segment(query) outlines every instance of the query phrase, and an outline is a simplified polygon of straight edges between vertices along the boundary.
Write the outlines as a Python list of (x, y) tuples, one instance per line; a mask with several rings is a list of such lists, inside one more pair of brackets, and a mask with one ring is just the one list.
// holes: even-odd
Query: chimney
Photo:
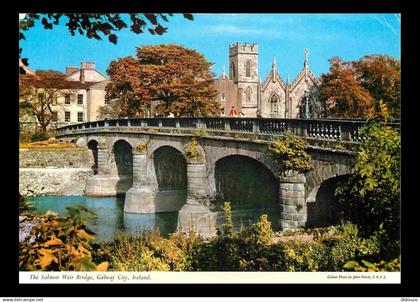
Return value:
[(81, 68), (80, 71), (80, 82), (84, 82), (85, 80), (85, 69)]
[(76, 67), (71, 66), (67, 66), (66, 69), (66, 75), (68, 75), (76, 71), (78, 71), (78, 68)]
[(86, 78), (86, 73), (85, 75), (86, 70), (95, 70), (95, 63), (93, 62), (81, 62), (80, 77), (80, 82), (85, 82)]
[(81, 69), (86, 69), (95, 70), (95, 62), (81, 62)]

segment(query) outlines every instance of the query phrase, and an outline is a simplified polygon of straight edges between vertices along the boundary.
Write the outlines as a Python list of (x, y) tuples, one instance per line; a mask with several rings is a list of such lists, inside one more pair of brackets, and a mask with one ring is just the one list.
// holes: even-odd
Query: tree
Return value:
[(65, 81), (65, 75), (59, 72), (50, 70), (46, 71), (37, 71), (35, 75), (21, 75), (19, 81), (19, 109), (20, 117), (27, 115), (30, 117), (35, 117), (39, 126), (39, 132), (45, 136), (49, 126), (53, 120), (53, 107), (57, 105), (57, 98), (66, 94), (74, 95), (75, 93), (71, 86), (72, 83)]
[(401, 91), (400, 78), (400, 68), (401, 70), (400, 62), (390, 56), (382, 55), (369, 55), (371, 56), (366, 56), (359, 60), (353, 63), (362, 87), (368, 91), (375, 101), (375, 112), (379, 112), (380, 108), (379, 103), (380, 99), (385, 103), (389, 111), (389, 117), (399, 119), (400, 115), (400, 95)]
[(392, 57), (384, 55), (371, 55), (363, 57), (359, 60), (346, 62), (337, 57), (331, 58), (330, 61), (331, 66), (329, 72), (321, 76), (320, 99), (325, 104), (327, 116), (352, 118), (356, 117), (363, 118), (371, 117), (379, 113), (381, 100), (386, 104), (389, 110), (389, 118), (398, 119), (400, 116), (400, 62)]
[[(61, 20), (66, 19), (66, 26), (73, 37), (76, 33), (84, 35), (88, 38), (93, 38), (101, 41), (102, 36), (106, 36), (111, 43), (116, 44), (118, 39), (116, 32), (128, 27), (127, 22), (117, 13), (112, 14), (86, 13), (48, 13), (44, 14), (32, 13), (28, 13), (20, 23), (19, 39), (25, 39), (24, 32), (35, 26), (35, 21), (40, 19), (44, 29), (53, 29), (54, 25), (58, 25)], [(130, 23), (130, 30), (136, 34), (141, 34), (147, 29), (152, 35), (156, 34), (161, 35), (167, 31), (167, 28), (161, 25), (162, 20), (168, 23), (168, 17), (174, 14), (133, 13), (129, 13)], [(188, 19), (193, 20), (192, 14), (186, 13), (182, 15)], [(24, 58), (22, 60), (27, 67), (28, 60)]]
[(114, 100), (112, 103), (113, 111), (118, 116), (127, 116), (131, 117), (144, 116), (147, 111), (151, 109), (158, 115), (166, 115), (171, 112), (181, 116), (190, 116), (211, 115), (218, 112), (218, 107), (215, 97), (217, 92), (213, 85), (213, 74), (210, 69), (212, 63), (207, 62), (204, 57), (196, 51), (172, 44), (165, 45), (145, 46), (137, 48), (137, 58), (127, 57), (112, 62), (106, 72), (110, 75), (110, 84), (106, 86), (107, 97)]
[(371, 120), (362, 130), (362, 135), (369, 138), (361, 145), (357, 155), (354, 170), (354, 174), (350, 176), (349, 180), (339, 186), (336, 191), (342, 210), (343, 217), (350, 220), (360, 226), (361, 231), (366, 235), (371, 235), (377, 233), (381, 235), (382, 239), (390, 243), (399, 239), (400, 221), (400, 155), (401, 141), (399, 131), (387, 125), (386, 122), (388, 117), (386, 105), (382, 101), (380, 104), (380, 111), (381, 119), (377, 118)]
[(320, 95), (321, 102), (325, 104), (326, 111), (326, 115), (330, 117), (358, 118), (366, 116), (372, 112), (373, 100), (368, 91), (361, 86), (354, 69), (350, 63), (342, 61), (339, 57), (334, 57), (329, 60), (331, 66), (328, 73), (321, 76)]

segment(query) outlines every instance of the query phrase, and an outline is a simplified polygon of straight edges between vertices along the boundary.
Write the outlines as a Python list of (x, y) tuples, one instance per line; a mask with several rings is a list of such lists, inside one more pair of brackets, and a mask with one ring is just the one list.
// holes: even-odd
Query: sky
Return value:
[(51, 30), (45, 30), (39, 22), (25, 34), (26, 39), (19, 42), (23, 49), (21, 56), (29, 59), (29, 67), (34, 70), (49, 69), (65, 72), (66, 66), (80, 66), (80, 61), (91, 61), (96, 63), (97, 70), (104, 74), (111, 61), (127, 56), (135, 56), (135, 48), (144, 45), (149, 45), (173, 43), (198, 51), (210, 62), (214, 63), (212, 69), (216, 76), (220, 76), (224, 64), (228, 75), (229, 45), (239, 42), (257, 43), (259, 47), (259, 76), (264, 80), (270, 71), (273, 59), (276, 59), (277, 69), (284, 81), (289, 76), (291, 81), (298, 75), (303, 66), (305, 47), (309, 52), (308, 59), (310, 68), (317, 77), (329, 70), (328, 58), (338, 56), (345, 60), (356, 60), (366, 55), (375, 54), (384, 54), (400, 59), (401, 49), (400, 17), (395, 14), (194, 14), (194, 20), (190, 21), (178, 13), (161, 24), (168, 28), (167, 32), (161, 36), (145, 33), (138, 35), (127, 29), (118, 32), (118, 45), (111, 44), (107, 39), (99, 40), (90, 39), (79, 35), (71, 36), (63, 22)]

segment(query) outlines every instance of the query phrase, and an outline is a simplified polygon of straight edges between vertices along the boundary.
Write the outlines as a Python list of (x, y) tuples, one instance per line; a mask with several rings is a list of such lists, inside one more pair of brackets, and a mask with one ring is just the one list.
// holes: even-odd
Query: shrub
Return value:
[(199, 161), (203, 159), (203, 158), (198, 148), (199, 148), (199, 145), (196, 139), (194, 138), (193, 138), (188, 142), (187, 146), (184, 151), (184, 154), (187, 159), (195, 161)]
[(308, 171), (312, 168), (310, 162), (311, 158), (309, 154), (305, 151), (305, 141), (299, 137), (290, 132), (285, 131), (282, 138), (275, 138), (273, 142), (268, 146), (269, 151), (271, 156), (274, 160), (280, 167), (282, 171), (294, 170), (300, 173), (304, 173)]
[(93, 238), (93, 233), (85, 226), (83, 214), (89, 213), (87, 209), (83, 207), (78, 208), (67, 208), (69, 213), (68, 217), (61, 217), (55, 214), (50, 214), (40, 217), (41, 223), (37, 224), (31, 231), (31, 235), (35, 238), (34, 242), (29, 243), (25, 242), (19, 244), (19, 266), (20, 270), (27, 270), (31, 271), (35, 270), (52, 271), (103, 271), (108, 269), (108, 262), (103, 262), (97, 265), (94, 261), (94, 251), (92, 245)]
[(37, 132), (31, 135), (31, 142), (47, 140), (48, 138), (48, 137), (47, 133), (43, 132)]
[(362, 259), (360, 263), (356, 261), (351, 261), (347, 262), (344, 266), (345, 269), (350, 271), (365, 272), (396, 272), (400, 271), (400, 258), (396, 258), (390, 261), (386, 261), (382, 260), (377, 263), (372, 263), (368, 261)]
[(343, 217), (358, 225), (362, 231), (364, 236), (367, 237), (379, 232), (384, 243), (392, 244), (399, 240), (400, 210), (400, 136), (397, 130), (387, 126), (385, 121), (380, 123), (378, 120), (371, 120), (361, 131), (361, 135), (368, 138), (360, 147), (357, 155), (353, 174), (346, 183), (340, 184), (336, 191), (341, 208)]
[(175, 235), (168, 239), (160, 237), (158, 233), (146, 230), (133, 237), (131, 236), (123, 236), (109, 243), (103, 245), (104, 251), (109, 255), (111, 262), (111, 269), (118, 271), (183, 271), (188, 270), (189, 266), (188, 259), (186, 251), (191, 250), (190, 244), (187, 238), (180, 235)]

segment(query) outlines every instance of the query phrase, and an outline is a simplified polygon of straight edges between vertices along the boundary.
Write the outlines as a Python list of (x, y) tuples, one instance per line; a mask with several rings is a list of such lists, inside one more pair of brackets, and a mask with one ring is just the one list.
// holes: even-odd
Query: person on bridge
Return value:
[(235, 106), (232, 106), (230, 110), (229, 115), (231, 117), (237, 117), (237, 112)]
[(169, 112), (168, 117), (175, 117), (173, 113), (171, 112)]

